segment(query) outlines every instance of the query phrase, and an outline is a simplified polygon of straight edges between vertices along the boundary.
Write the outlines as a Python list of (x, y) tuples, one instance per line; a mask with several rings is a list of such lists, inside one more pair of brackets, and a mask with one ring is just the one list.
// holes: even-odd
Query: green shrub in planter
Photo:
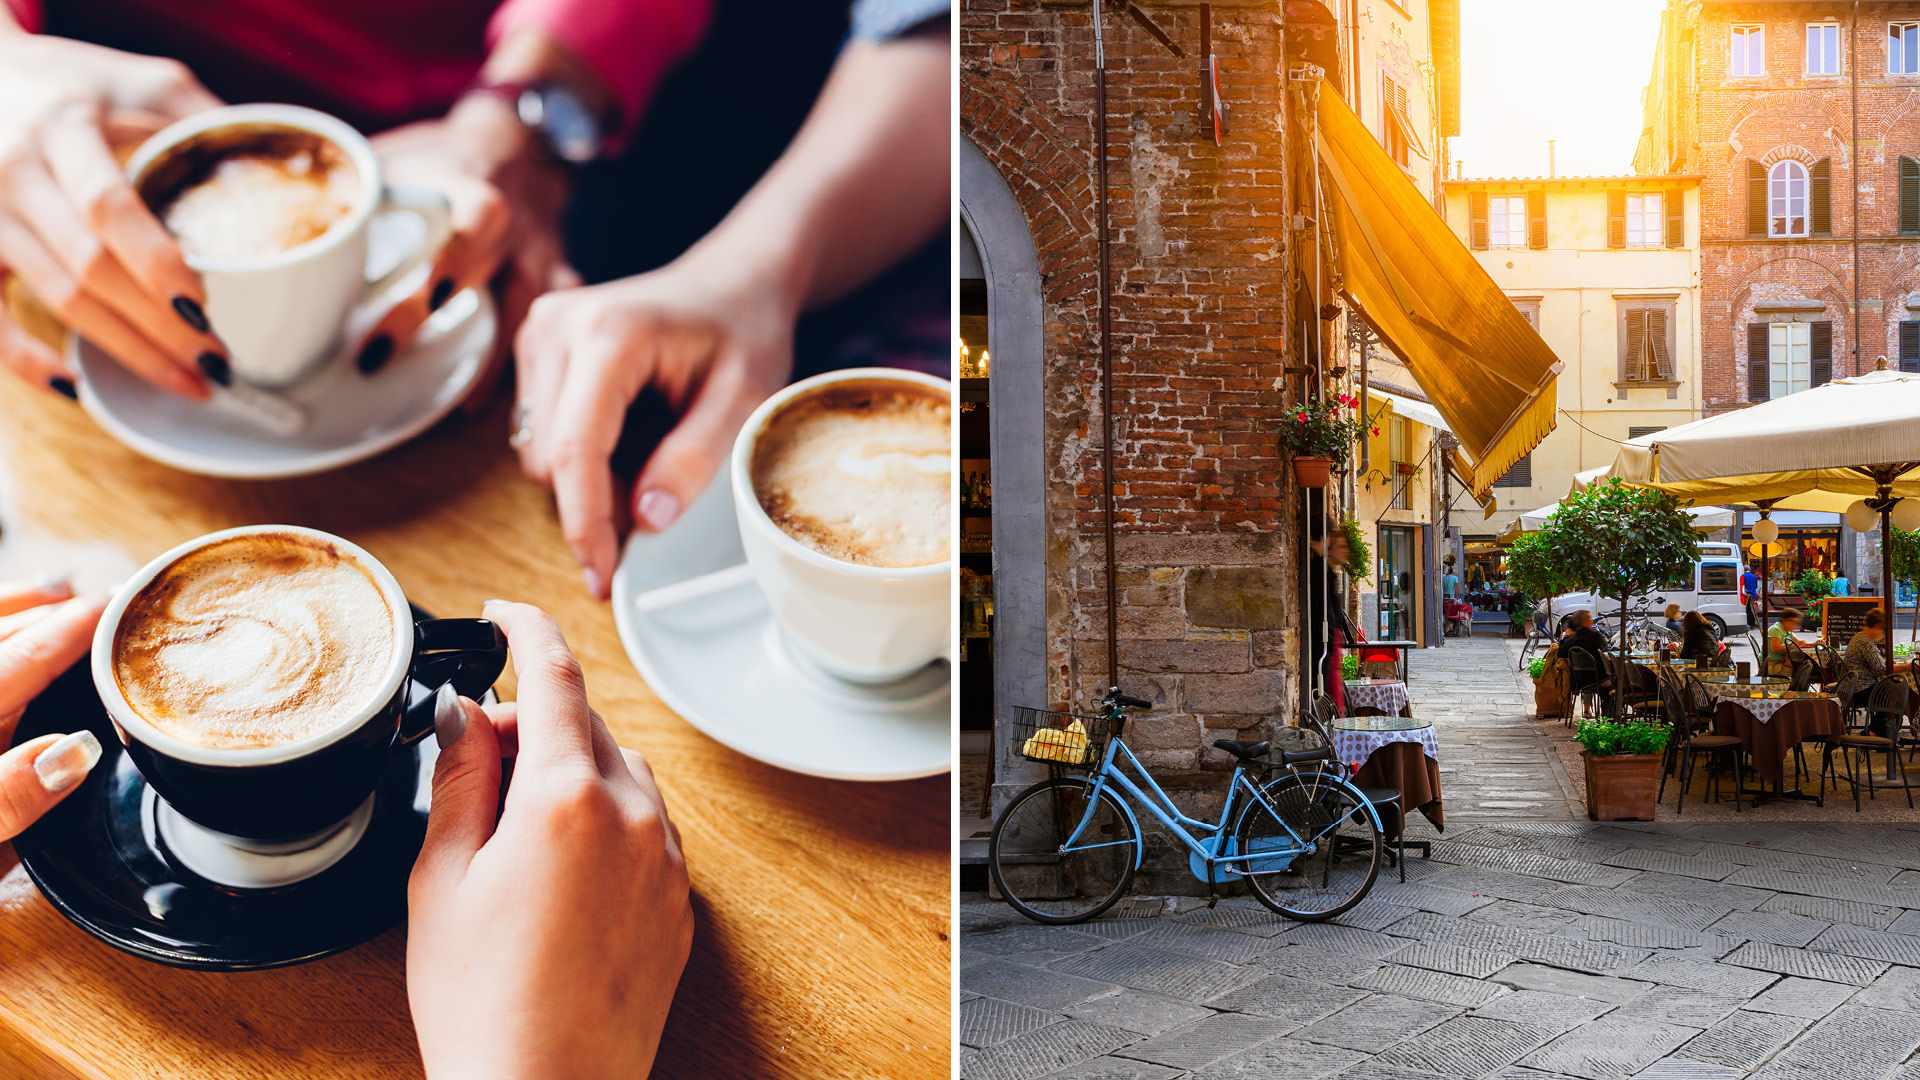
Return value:
[(1670, 737), (1671, 731), (1666, 725), (1637, 721), (1616, 721), (1601, 719), (1581, 721), (1574, 735), (1577, 742), (1592, 755), (1600, 757), (1628, 754), (1657, 754), (1662, 752)]
[(1532, 680), (1537, 682), (1542, 675), (1546, 661), (1544, 657), (1536, 657), (1528, 662), (1528, 668), (1529, 676)]
[(1360, 678), (1360, 668), (1357, 654), (1349, 652), (1343, 654), (1341, 662), (1342, 680), (1354, 680)]

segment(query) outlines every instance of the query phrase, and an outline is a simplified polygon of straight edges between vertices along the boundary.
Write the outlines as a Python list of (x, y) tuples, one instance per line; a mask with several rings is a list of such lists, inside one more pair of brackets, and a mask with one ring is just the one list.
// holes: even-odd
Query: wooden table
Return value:
[[(653, 1075), (694, 1078), (859, 1076), (944, 1077), (950, 1075), (950, 785), (948, 776), (888, 785), (833, 782), (792, 774), (737, 755), (678, 719), (651, 694), (622, 651), (608, 606), (588, 599), (545, 492), (523, 479), (508, 446), (505, 400), (474, 417), (451, 419), (408, 446), (343, 471), (293, 481), (233, 482), (188, 475), (145, 460), (106, 436), (78, 407), (0, 372), (0, 578), (70, 570), (81, 589), (104, 589), (173, 544), (222, 527), (264, 522), (310, 525), (354, 539), (393, 570), (412, 599), (439, 615), (475, 615), (489, 596), (535, 602), (553, 612), (584, 667), (593, 701), (621, 743), (647, 755), (684, 838), (699, 928)], [(217, 975), (169, 969), (113, 950), (69, 924), (35, 890), (7, 845), (0, 845), (0, 1077), (198, 1080), (420, 1076), (405, 994), (403, 928), (332, 959), (278, 971)]]

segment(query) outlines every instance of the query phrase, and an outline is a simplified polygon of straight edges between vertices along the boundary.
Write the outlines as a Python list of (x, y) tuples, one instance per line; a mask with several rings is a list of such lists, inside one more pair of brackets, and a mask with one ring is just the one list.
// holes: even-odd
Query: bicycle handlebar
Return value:
[(1107, 704), (1130, 708), (1151, 708), (1151, 702), (1120, 693), (1117, 687), (1110, 687), (1105, 700)]

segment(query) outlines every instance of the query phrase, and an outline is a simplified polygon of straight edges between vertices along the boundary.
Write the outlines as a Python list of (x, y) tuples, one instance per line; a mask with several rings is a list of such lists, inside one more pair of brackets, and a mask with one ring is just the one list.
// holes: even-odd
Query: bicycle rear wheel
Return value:
[[(1124, 894), (1135, 872), (1141, 842), (1135, 822), (1111, 792), (1102, 790), (1089, 820), (1087, 812), (1094, 784), (1083, 776), (1064, 776), (1037, 783), (1018, 794), (994, 824), (989, 843), (989, 868), (993, 881), (1009, 905), (1032, 920), (1053, 925), (1089, 920), (1108, 909)], [(1074, 835), (1084, 819), (1087, 826)]]
[(1267, 801), (1253, 801), (1242, 811), (1236, 829), (1236, 848), (1241, 853), (1288, 852), (1291, 856), (1248, 862), (1244, 876), (1257, 898), (1277, 914), (1300, 921), (1320, 921), (1336, 917), (1361, 901), (1374, 883), (1381, 859), (1382, 837), (1369, 803), (1356, 790), (1324, 773), (1289, 773), (1262, 789)]

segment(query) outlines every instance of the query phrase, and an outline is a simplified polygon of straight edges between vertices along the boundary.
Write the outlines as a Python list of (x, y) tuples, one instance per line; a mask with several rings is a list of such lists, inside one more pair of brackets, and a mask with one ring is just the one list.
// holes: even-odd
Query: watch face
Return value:
[(590, 161), (598, 156), (601, 138), (598, 124), (578, 98), (566, 89), (555, 87), (545, 87), (537, 90), (541, 105), (541, 116), (537, 126), (547, 138), (558, 156), (569, 163), (578, 164)]

